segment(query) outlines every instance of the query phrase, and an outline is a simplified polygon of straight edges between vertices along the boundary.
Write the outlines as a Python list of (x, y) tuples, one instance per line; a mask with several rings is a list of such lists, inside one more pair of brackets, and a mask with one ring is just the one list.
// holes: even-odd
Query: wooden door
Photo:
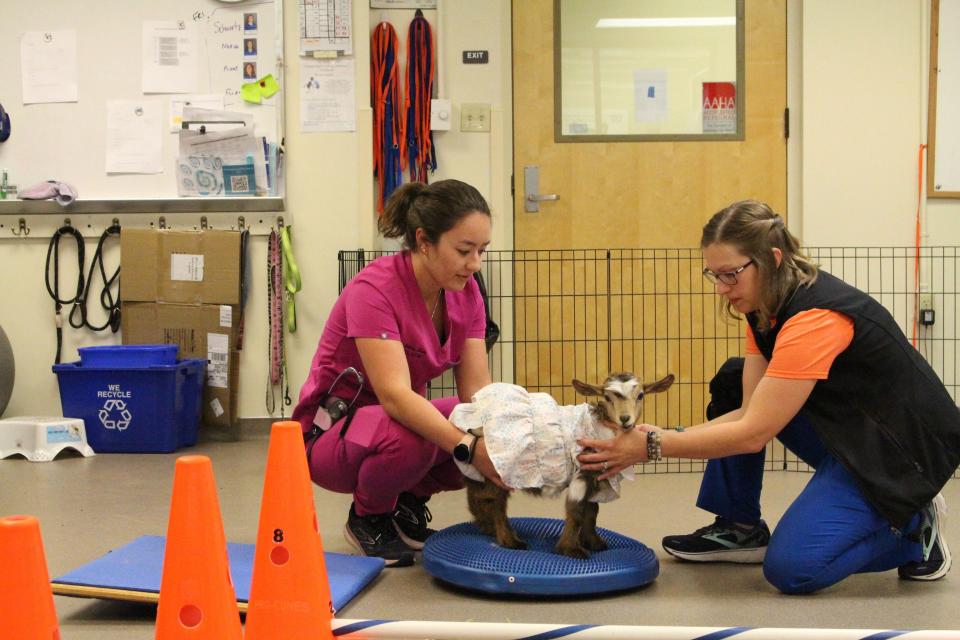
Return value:
[[(711, 214), (735, 200), (753, 198), (765, 201), (786, 215), (786, 142), (783, 123), (786, 104), (786, 0), (747, 0), (745, 8), (745, 139), (741, 141), (623, 142), (554, 142), (553, 0), (518, 0), (513, 2), (514, 226), (516, 258), (513, 278), (516, 326), (515, 370), (517, 383), (570, 401), (569, 380), (575, 376), (595, 383), (610, 371), (633, 370), (650, 379), (672, 371), (685, 387), (692, 420), (702, 415), (703, 387), (725, 357), (738, 353), (740, 329), (717, 316), (712, 287), (703, 285), (698, 247), (702, 227)], [(540, 192), (560, 195), (559, 201), (541, 202), (539, 214), (524, 212), (524, 166), (539, 165)], [(658, 418), (687, 421), (685, 414)]]
[(744, 141), (668, 142), (554, 143), (553, 0), (522, 0), (513, 2), (513, 54), (514, 174), (517, 195), (523, 193), (524, 165), (540, 166), (540, 192), (560, 194), (560, 200), (541, 203), (540, 213), (524, 213), (523, 197), (514, 195), (515, 249), (552, 249), (630, 247), (697, 247), (701, 228), (709, 215), (737, 199), (754, 198), (768, 202), (777, 212), (786, 213), (786, 142), (784, 134), (784, 111), (786, 107), (786, 0), (747, 0), (745, 8), (745, 137)]

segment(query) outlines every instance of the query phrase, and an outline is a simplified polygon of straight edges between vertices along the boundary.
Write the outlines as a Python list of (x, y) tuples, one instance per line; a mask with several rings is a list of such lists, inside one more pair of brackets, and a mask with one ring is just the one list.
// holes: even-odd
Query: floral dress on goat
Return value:
[[(519, 386), (506, 383), (493, 383), (482, 388), (474, 396), (472, 402), (456, 405), (449, 420), (463, 432), (482, 427), (487, 451), (497, 471), (508, 486), (518, 489), (539, 488), (548, 496), (560, 494), (576, 476), (580, 468), (577, 456), (583, 448), (576, 441), (581, 438), (602, 439), (611, 437), (614, 431), (598, 425), (589, 404), (560, 405), (547, 393), (531, 393)], [(631, 469), (609, 478), (609, 485), (603, 483), (591, 501), (602, 503), (619, 498), (620, 477), (634, 478)], [(471, 465), (456, 461), (465, 477), (482, 482), (484, 477)]]

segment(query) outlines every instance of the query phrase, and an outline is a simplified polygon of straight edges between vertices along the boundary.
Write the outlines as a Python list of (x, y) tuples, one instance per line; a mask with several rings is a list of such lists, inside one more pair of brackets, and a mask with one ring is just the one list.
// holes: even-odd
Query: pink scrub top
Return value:
[[(482, 297), (475, 279), (470, 279), (463, 291), (445, 290), (446, 319), (445, 342), (441, 344), (417, 284), (409, 250), (376, 259), (364, 268), (347, 284), (331, 310), (312, 361), (309, 375), (301, 390), (292, 418), (300, 423), (305, 433), (311, 429), (322, 396), (326, 394), (339, 373), (348, 367), (354, 367), (366, 376), (354, 338), (375, 338), (400, 341), (404, 347), (413, 390), (425, 396), (427, 382), (460, 363), (466, 338), (484, 339), (486, 318)], [(356, 394), (357, 386), (354, 376), (343, 376), (332, 393), (349, 401)], [(364, 386), (357, 401), (357, 406), (380, 404), (368, 381)]]

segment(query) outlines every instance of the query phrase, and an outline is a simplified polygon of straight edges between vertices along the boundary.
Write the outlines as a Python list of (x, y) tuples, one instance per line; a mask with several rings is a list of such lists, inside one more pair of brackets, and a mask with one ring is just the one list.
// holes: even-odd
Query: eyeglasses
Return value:
[(714, 284), (721, 283), (730, 286), (737, 285), (737, 276), (755, 262), (751, 259), (746, 263), (733, 271), (720, 273), (716, 273), (707, 268), (704, 268), (702, 273), (707, 280)]

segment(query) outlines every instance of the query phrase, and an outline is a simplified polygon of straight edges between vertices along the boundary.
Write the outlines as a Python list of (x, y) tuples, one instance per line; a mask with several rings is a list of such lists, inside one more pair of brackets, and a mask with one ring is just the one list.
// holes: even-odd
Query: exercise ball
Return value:
[(15, 376), (14, 354), (7, 336), (0, 326), (0, 416), (2, 416), (6, 408), (12, 394)]

